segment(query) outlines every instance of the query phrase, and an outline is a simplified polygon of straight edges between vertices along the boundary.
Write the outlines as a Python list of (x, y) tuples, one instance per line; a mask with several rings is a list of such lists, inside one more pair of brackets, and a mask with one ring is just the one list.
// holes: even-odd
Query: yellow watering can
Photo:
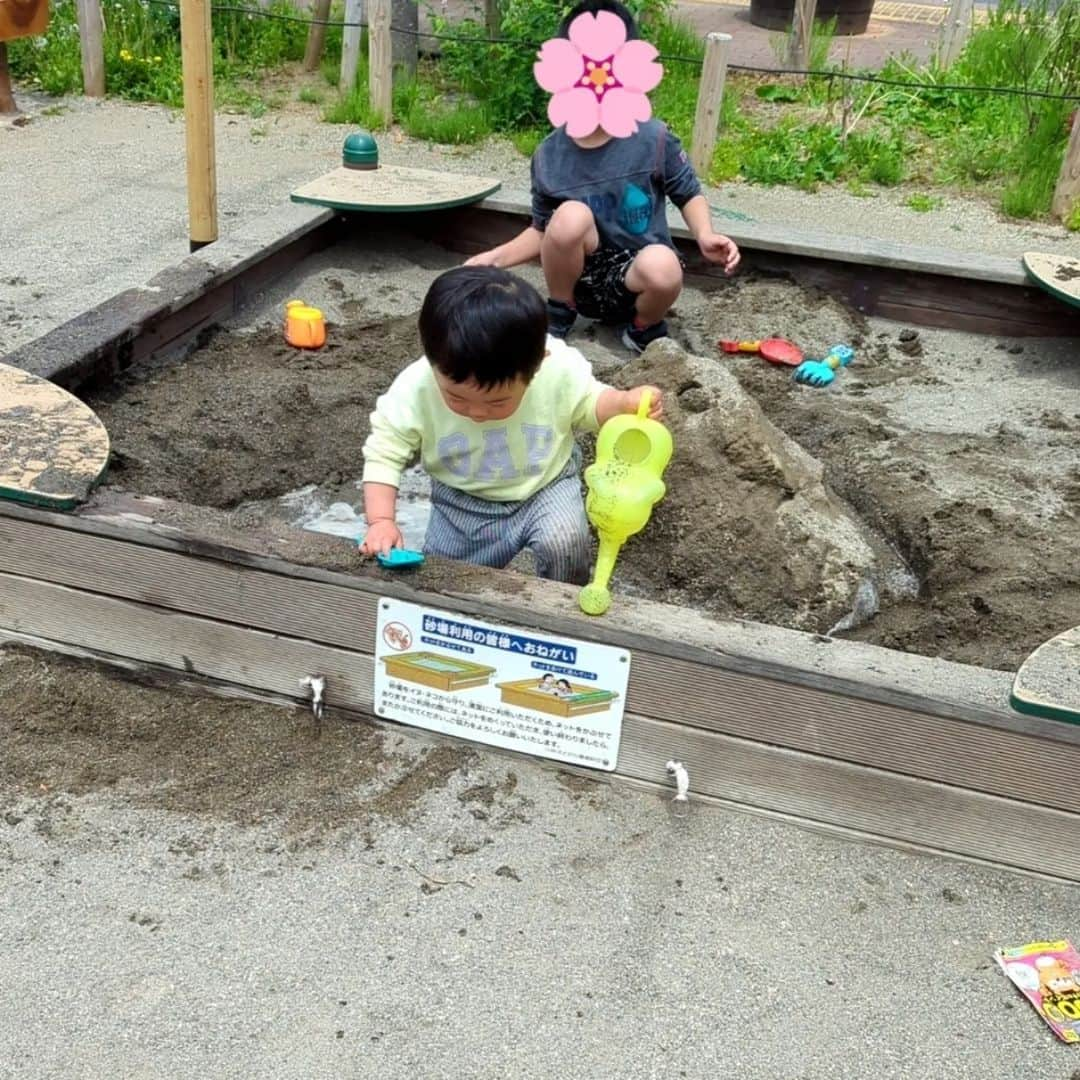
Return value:
[(586, 511), (599, 536), (599, 552), (592, 582), (581, 590), (579, 597), (580, 608), (587, 614), (603, 615), (612, 601), (608, 586), (619, 551), (628, 538), (641, 530), (649, 520), (654, 505), (664, 496), (667, 489), (661, 477), (672, 456), (673, 445), (670, 433), (662, 423), (648, 418), (651, 395), (647, 390), (642, 395), (636, 415), (619, 415), (607, 421), (598, 433), (595, 462), (584, 471), (587, 488)]

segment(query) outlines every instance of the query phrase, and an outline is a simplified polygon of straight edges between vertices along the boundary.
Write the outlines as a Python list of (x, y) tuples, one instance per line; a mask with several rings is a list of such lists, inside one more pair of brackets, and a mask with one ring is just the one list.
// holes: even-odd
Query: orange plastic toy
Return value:
[(295, 347), (306, 349), (319, 349), (326, 343), (326, 326), (323, 312), (299, 300), (291, 300), (286, 305), (286, 313), (284, 331), (286, 341)]

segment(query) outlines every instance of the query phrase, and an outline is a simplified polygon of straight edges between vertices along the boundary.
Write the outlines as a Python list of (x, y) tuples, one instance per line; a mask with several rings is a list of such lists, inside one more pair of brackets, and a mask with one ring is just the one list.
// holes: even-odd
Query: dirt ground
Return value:
[[(866, 584), (873, 599), (849, 633), (886, 646), (996, 668), (1014, 669), (1037, 644), (1075, 623), (1080, 604), (1080, 371), (1064, 342), (1005, 342), (866, 319), (825, 295), (784, 280), (745, 275), (719, 290), (686, 289), (672, 320), (673, 333), (693, 353), (732, 372), (772, 422), (822, 463), (825, 482), (882, 558)], [(131, 372), (119, 384), (87, 398), (111, 432), (116, 454), (110, 485), (222, 508), (265, 500), (313, 483), (359, 506), (356, 484), (371, 407), (396, 373), (419, 354), (415, 317), (426, 283), (453, 259), (436, 249), (402, 252), (388, 244), (354, 263), (338, 251), (312, 261), (281, 289), (323, 304), (332, 322), (330, 346), (320, 352), (298, 354), (281, 343), (274, 297), (245, 324), (218, 331), (189, 358)], [(719, 406), (681, 367), (627, 364), (606, 330), (587, 326), (574, 337), (602, 377), (621, 384), (655, 380), (666, 392), (677, 453), (667, 476), (669, 493), (646, 533), (625, 550), (619, 573), (624, 586), (670, 602), (693, 604), (721, 617), (742, 617), (826, 633), (854, 600), (853, 588), (843, 606), (816, 602), (823, 581), (792, 574), (793, 546), (784, 551), (754, 495), (764, 478), (742, 469), (735, 494), (725, 473), (716, 471), (715, 512), (703, 514), (702, 463), (732, 459), (721, 414), (691, 432), (691, 420)], [(715, 346), (720, 336), (752, 337), (786, 335), (820, 356), (834, 341), (853, 344), (857, 360), (827, 391), (798, 387), (783, 370), (750, 356), (721, 357)], [(773, 504), (791, 496), (780, 483)]]
[[(267, 703), (216, 698), (175, 685), (163, 689), (62, 657), (9, 646), (0, 650), (0, 699), (3, 703), (5, 753), (0, 761), (0, 790), (11, 807), (25, 800), (53, 800), (40, 828), (61, 830), (66, 799), (99, 792), (114, 795), (130, 806), (186, 814), (246, 827), (274, 826), (288, 851), (320, 845), (341, 834), (365, 836), (383, 821), (406, 823), (424, 798), (456, 777), (467, 777), (479, 759), (474, 751), (460, 745), (432, 745), (329, 716), (317, 726), (308, 710)], [(477, 812), (473, 816), (494, 826), (522, 808), (513, 796), (514, 774), (510, 772), (498, 791), (482, 784), (465, 784), (457, 799)], [(5, 824), (18, 825), (19, 811), (8, 811)], [(498, 793), (498, 814), (491, 810)]]

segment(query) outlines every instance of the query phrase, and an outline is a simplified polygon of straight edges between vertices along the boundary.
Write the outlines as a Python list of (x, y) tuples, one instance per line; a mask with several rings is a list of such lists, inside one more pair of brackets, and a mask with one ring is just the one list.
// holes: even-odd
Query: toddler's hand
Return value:
[(636, 413), (640, 404), (642, 396), (646, 391), (650, 394), (650, 399), (648, 415), (650, 419), (661, 420), (663, 413), (662, 391), (654, 386), (641, 386), (628, 391), (628, 403), (631, 407), (625, 410), (629, 413)]
[(712, 263), (722, 264), (726, 275), (731, 275), (739, 264), (741, 257), (738, 247), (730, 238), (714, 232), (710, 232), (699, 239), (699, 247), (704, 257)]
[(375, 522), (370, 526), (360, 547), (361, 552), (366, 555), (388, 554), (392, 548), (399, 548), (404, 546), (404, 539), (395, 521), (390, 519), (383, 519)]

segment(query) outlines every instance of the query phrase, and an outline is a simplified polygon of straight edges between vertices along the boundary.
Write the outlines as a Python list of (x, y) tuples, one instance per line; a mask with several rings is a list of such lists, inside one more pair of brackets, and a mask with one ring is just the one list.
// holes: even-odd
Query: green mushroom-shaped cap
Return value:
[(350, 168), (376, 168), (378, 164), (378, 151), (376, 142), (372, 135), (365, 131), (358, 131), (348, 136), (345, 140), (343, 150), (343, 164)]

